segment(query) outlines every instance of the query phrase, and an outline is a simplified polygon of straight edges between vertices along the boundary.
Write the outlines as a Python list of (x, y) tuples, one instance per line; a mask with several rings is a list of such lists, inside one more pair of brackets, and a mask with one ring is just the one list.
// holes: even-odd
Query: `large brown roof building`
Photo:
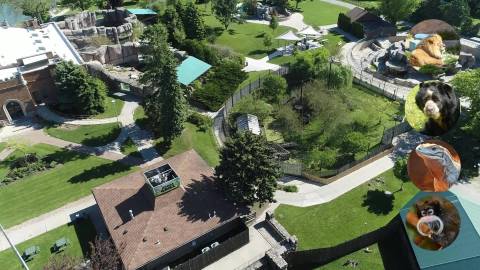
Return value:
[[(93, 193), (112, 239), (121, 257), (122, 262), (125, 269), (161, 269), (167, 266), (178, 269), (183, 269), (181, 264), (187, 264), (199, 257), (208, 255), (208, 259), (202, 258), (201, 261), (210, 263), (225, 255), (225, 250), (233, 251), (248, 242), (248, 231), (239, 217), (246, 212), (244, 207), (238, 207), (226, 199), (223, 194), (213, 183), (213, 171), (195, 151), (191, 150), (151, 166), (143, 171), (136, 172), (94, 189)], [(175, 179), (180, 179), (180, 187), (156, 196), (144, 173), (153, 169), (165, 167), (171, 168)], [(202, 248), (216, 246), (218, 242), (222, 248), (213, 248), (209, 251), (202, 253)], [(235, 240), (233, 245), (231, 239)], [(199, 263), (194, 264), (201, 267)]]

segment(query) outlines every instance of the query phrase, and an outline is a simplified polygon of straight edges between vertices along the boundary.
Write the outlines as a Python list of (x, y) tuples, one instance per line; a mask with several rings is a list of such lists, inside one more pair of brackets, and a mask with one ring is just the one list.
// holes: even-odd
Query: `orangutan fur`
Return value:
[(419, 67), (429, 64), (437, 66), (442, 66), (444, 63), (442, 57), (442, 51), (444, 46), (443, 41), (440, 35), (436, 34), (424, 39), (417, 45), (416, 49), (412, 51), (409, 61), (412, 66)]

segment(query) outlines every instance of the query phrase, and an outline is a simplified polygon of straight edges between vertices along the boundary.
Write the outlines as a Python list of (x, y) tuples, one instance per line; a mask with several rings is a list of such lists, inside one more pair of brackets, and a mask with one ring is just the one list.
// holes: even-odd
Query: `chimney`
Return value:
[(129, 213), (132, 221), (134, 218), (133, 211), (131, 210), (129, 210)]

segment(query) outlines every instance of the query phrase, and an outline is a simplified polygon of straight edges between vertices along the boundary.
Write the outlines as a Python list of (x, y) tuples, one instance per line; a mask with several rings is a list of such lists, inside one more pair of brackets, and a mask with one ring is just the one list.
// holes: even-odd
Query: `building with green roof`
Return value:
[(187, 57), (177, 68), (177, 73), (178, 81), (183, 85), (187, 86), (206, 72), (212, 67), (208, 64), (192, 56)]

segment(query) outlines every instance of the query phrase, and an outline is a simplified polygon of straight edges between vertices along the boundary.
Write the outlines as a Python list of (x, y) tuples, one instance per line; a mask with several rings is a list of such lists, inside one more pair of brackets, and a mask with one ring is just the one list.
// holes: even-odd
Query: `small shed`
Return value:
[(157, 17), (158, 13), (151, 9), (135, 9), (131, 8), (133, 9), (127, 9), (128, 12), (135, 15), (141, 21), (145, 23), (147, 23), (151, 21)]
[(237, 130), (239, 132), (251, 131), (250, 132), (256, 135), (260, 135), (261, 133), (260, 125), (257, 116), (250, 114), (243, 114), (239, 116), (238, 116), (236, 120), (236, 124)]
[(178, 81), (183, 85), (187, 86), (206, 72), (212, 67), (208, 64), (192, 56), (190, 56), (182, 62), (177, 68), (177, 73)]
[(363, 27), (366, 38), (371, 39), (382, 37), (396, 36), (396, 26), (386, 21), (380, 17), (364, 9), (357, 7), (355, 7), (346, 14), (350, 19), (352, 23), (355, 22), (360, 23)]

